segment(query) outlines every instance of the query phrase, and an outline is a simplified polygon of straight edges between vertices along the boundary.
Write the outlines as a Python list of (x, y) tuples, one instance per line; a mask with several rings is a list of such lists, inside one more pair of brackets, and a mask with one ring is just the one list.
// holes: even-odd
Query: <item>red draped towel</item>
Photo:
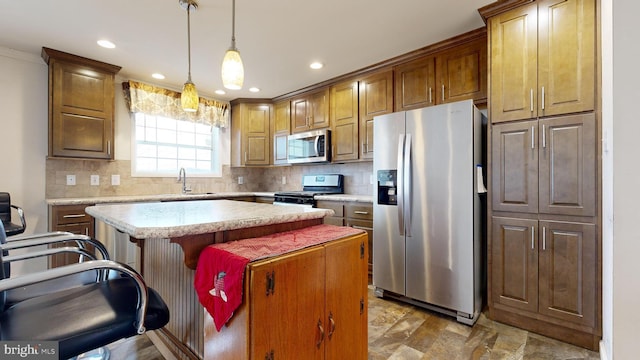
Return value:
[(212, 317), (218, 331), (228, 322), (236, 308), (242, 303), (243, 281), (246, 265), (251, 261), (272, 257), (326, 242), (358, 234), (365, 231), (353, 228), (323, 224), (286, 232), (278, 233), (266, 236), (210, 245), (201, 252), (195, 274), (194, 285), (200, 301)]

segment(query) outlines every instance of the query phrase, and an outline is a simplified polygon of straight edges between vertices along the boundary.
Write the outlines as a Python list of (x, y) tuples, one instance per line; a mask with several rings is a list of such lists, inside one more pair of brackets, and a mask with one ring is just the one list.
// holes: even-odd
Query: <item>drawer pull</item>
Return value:
[(64, 215), (63, 218), (81, 218), (86, 216), (86, 214), (72, 214), (68, 215)]
[(357, 210), (353, 212), (356, 214), (363, 215), (367, 215), (370, 213), (367, 211), (359, 211)]
[(348, 224), (350, 225), (347, 225), (355, 229), (363, 230), (368, 231), (372, 231), (373, 229), (374, 228), (360, 226), (352, 225)]

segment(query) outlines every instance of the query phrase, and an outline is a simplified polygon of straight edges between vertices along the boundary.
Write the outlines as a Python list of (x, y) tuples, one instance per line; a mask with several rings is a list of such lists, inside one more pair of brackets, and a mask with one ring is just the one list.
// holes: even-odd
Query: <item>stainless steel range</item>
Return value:
[(302, 191), (290, 191), (276, 192), (275, 194), (274, 205), (294, 205), (310, 207), (315, 207), (315, 201), (314, 196), (324, 194), (340, 194), (344, 193), (344, 176), (341, 174), (320, 174), (318, 175), (303, 175), (302, 183), (303, 187)]

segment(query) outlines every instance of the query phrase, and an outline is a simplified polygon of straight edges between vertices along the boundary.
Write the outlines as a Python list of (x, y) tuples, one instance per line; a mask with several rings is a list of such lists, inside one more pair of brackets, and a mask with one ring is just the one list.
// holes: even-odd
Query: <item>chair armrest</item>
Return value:
[(139, 335), (145, 333), (144, 320), (148, 303), (148, 289), (144, 280), (134, 269), (124, 264), (109, 260), (93, 260), (81, 263), (76, 263), (43, 271), (0, 280), (0, 292), (50, 280), (87, 271), (96, 270), (114, 270), (132, 278), (135, 282), (138, 295), (138, 301), (136, 306), (137, 316), (137, 320), (135, 326)]
[(15, 205), (9, 205), (13, 208), (16, 209), (16, 210), (21, 221), (22, 226), (25, 230), (26, 228), (26, 221), (24, 216), (24, 212), (22, 208)]
[(79, 244), (79, 248), (85, 248), (83, 244), (87, 243), (93, 245), (101, 254), (102, 257), (105, 261), (110, 259), (108, 252), (104, 245), (99, 241), (88, 236), (84, 235), (80, 235), (62, 232), (51, 236), (35, 236), (27, 238), (25, 237), (18, 239), (13, 239), (4, 244), (0, 244), (0, 250), (12, 250), (36, 246), (53, 244), (74, 241)]
[(19, 240), (24, 240), (36, 238), (49, 237), (54, 236), (71, 235), (69, 236), (74, 235), (73, 233), (69, 232), (57, 231), (53, 231), (55, 232), (48, 232), (33, 234), (26, 234), (14, 235), (7, 237), (7, 242)]
[(36, 251), (32, 251), (25, 253), (17, 255), (2, 256), (2, 262), (9, 262), (20, 261), (35, 258), (54, 255), (62, 253), (74, 253), (82, 255), (87, 257), (92, 260), (96, 260), (95, 255), (87, 251), (87, 250), (75, 247), (59, 247), (55, 248), (50, 248)]

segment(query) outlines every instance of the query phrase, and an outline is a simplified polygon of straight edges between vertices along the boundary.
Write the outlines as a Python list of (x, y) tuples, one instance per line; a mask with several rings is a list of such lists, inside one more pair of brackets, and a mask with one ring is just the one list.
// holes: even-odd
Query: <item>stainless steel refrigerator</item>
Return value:
[(391, 297), (455, 316), (458, 321), (471, 325), (476, 321), (481, 311), (483, 287), (483, 246), (480, 202), (482, 154), (482, 129), (487, 120), (469, 99), (464, 101), (374, 117), (374, 142), (375, 146), (373, 168), (376, 179), (374, 190), (373, 282), (376, 296)]

